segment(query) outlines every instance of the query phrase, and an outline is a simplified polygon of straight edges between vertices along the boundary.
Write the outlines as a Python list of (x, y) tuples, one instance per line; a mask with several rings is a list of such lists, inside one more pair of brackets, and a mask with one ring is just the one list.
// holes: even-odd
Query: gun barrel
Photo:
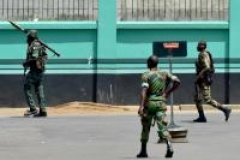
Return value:
[(27, 30), (24, 29), (17, 24), (9, 20), (8, 22), (15, 28), (20, 31), (26, 34), (27, 34)]
[(60, 57), (60, 54), (55, 51), (55, 50), (51, 48), (45, 43), (39, 40), (39, 41), (44, 47), (48, 49), (52, 52), (59, 57)]
[[(28, 33), (28, 30), (27, 30), (23, 28), (19, 25), (9, 20), (8, 22), (15, 28), (20, 31), (26, 34)], [(38, 39), (38, 40), (43, 46), (49, 50), (55, 54), (53, 55), (57, 55), (59, 58), (60, 54), (55, 51), (55, 50), (50, 47), (45, 43)]]

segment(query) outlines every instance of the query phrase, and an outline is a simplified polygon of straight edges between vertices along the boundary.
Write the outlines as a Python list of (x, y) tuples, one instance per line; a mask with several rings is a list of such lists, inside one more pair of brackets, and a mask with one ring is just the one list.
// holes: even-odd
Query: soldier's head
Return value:
[(206, 41), (199, 41), (197, 47), (197, 51), (201, 52), (205, 50), (207, 48), (207, 44)]
[(147, 60), (147, 66), (149, 69), (156, 68), (158, 64), (158, 57), (155, 55), (150, 56)]
[(37, 30), (29, 30), (27, 34), (27, 43), (30, 44), (32, 43), (30, 42), (32, 42), (37, 39), (38, 39), (38, 34)]

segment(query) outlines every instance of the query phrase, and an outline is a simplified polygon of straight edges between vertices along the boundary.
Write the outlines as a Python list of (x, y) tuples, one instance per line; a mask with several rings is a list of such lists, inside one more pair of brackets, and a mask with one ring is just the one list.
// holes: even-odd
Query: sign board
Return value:
[(176, 57), (186, 57), (187, 55), (187, 42), (185, 41), (163, 41), (161, 42), (153, 42), (153, 54), (158, 56), (159, 57), (168, 57), (171, 53), (171, 56)]

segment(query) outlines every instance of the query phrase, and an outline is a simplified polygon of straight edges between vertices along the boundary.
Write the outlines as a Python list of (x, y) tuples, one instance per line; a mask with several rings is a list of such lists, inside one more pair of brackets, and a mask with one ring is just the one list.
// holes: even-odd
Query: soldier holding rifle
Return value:
[[(31, 30), (27, 31), (11, 21), (9, 21), (15, 28), (21, 31), (27, 35), (27, 47), (26, 58), (23, 64), (24, 70), (24, 91), (27, 103), (29, 107), (29, 108), (24, 114), (24, 116), (29, 117), (47, 117), (46, 103), (44, 93), (43, 81), (43, 77), (45, 69), (45, 65), (47, 60), (47, 56), (46, 49), (48, 49), (54, 53), (55, 55), (60, 56), (58, 53), (46, 45), (46, 44), (39, 40), (38, 36), (38, 32), (35, 30)], [(38, 102), (36, 102), (34, 97), (36, 94), (37, 101)], [(25, 75), (28, 68), (29, 70), (27, 74), (28, 75)], [(38, 111), (37, 107), (38, 105), (39, 109)]]

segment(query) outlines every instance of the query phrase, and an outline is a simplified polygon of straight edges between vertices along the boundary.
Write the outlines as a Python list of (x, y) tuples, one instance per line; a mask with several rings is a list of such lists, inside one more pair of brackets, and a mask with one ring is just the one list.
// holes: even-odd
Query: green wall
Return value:
[(231, 60), (230, 61), (230, 72), (240, 72), (240, 58), (239, 60), (240, 54), (239, 55), (240, 48), (240, 43), (239, 45), (240, 39), (240, 23), (239, 18), (240, 10), (239, 12), (240, 1), (238, 0), (230, 0), (230, 6), (231, 6), (229, 24), (229, 56)]
[[(78, 22), (74, 23), (56, 22), (39, 22), (35, 23), (23, 22), (18, 22), (22, 27), (26, 29), (37, 29), (39, 32), (40, 39), (47, 43), (51, 47), (61, 54), (60, 58), (54, 57), (52, 53), (48, 51), (49, 55), (48, 73), (80, 73), (79, 69), (84, 69), (84, 68), (92, 70), (92, 65), (88, 63), (88, 59), (96, 56), (96, 46), (97, 40), (96, 36), (97, 32), (96, 22)], [(21, 65), (25, 57), (26, 49), (26, 39), (24, 34), (17, 30), (14, 30), (11, 25), (6, 22), (0, 22), (0, 48), (2, 53), (0, 55), (0, 73), (5, 74), (15, 74), (22, 73), (22, 69)]]
[[(47, 74), (70, 74), (74, 73), (78, 74), (87, 73), (91, 74), (96, 72), (101, 73), (123, 74), (128, 73), (141, 73), (145, 68), (145, 60), (152, 52), (152, 42), (157, 41), (176, 40), (187, 41), (187, 49), (188, 53), (187, 57), (181, 58), (175, 58), (173, 68), (175, 73), (194, 73), (194, 60), (196, 57), (196, 45), (199, 40), (203, 39), (208, 41), (208, 48), (216, 59), (217, 72), (221, 73), (230, 72), (239, 72), (240, 67), (238, 63), (240, 62), (238, 53), (240, 45), (238, 43), (240, 40), (239, 30), (240, 26), (238, 19), (238, 8), (240, 1), (234, 0), (230, 0), (230, 22), (221, 21), (205, 22), (207, 21), (187, 22), (121, 22), (116, 20), (116, 0), (99, 0), (99, 6), (98, 21), (66, 22), (18, 22), (23, 28), (30, 29), (37, 29), (42, 40), (61, 54), (61, 58), (53, 57), (49, 51), (49, 60)], [(22, 74), (22, 68), (21, 64), (25, 56), (26, 45), (24, 35), (15, 29), (7, 21), (0, 21), (0, 74)], [(160, 68), (168, 69), (167, 59), (161, 59)]]
[[(187, 41), (187, 57), (179, 58), (174, 58), (173, 71), (176, 73), (191, 73), (195, 72), (194, 67), (195, 58), (197, 57), (196, 45), (199, 40), (203, 39), (209, 42), (208, 44), (209, 48), (215, 58), (224, 60), (228, 52), (227, 48), (228, 44), (228, 24), (225, 22), (213, 22), (201, 24), (198, 22), (186, 22), (179, 26), (178, 22), (163, 22), (161, 23), (154, 24), (148, 23), (137, 25), (134, 23), (120, 24), (118, 29), (117, 48), (117, 57), (120, 58), (126, 58), (126, 57), (134, 59), (146, 59), (152, 52), (152, 42), (159, 41)], [(162, 62), (160, 59), (160, 66), (167, 69), (168, 67), (167, 60), (163, 58)], [(217, 63), (218, 72), (224, 72), (223, 63)]]

